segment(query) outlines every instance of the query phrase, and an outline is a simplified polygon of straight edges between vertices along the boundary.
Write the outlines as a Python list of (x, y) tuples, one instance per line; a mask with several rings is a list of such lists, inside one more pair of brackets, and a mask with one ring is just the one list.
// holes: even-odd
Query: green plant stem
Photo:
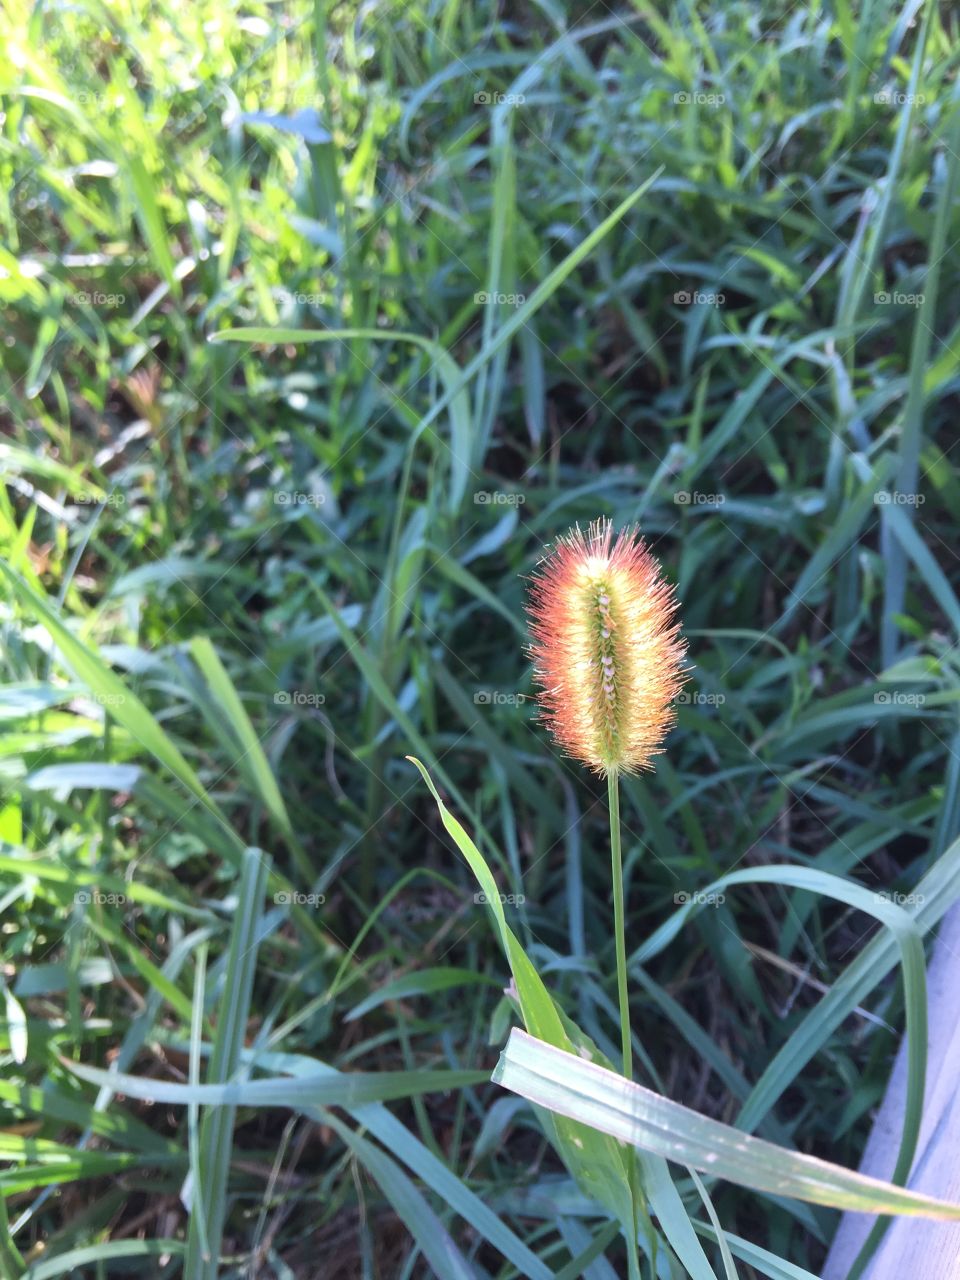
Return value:
[(618, 992), (622, 1047), (622, 1068), (624, 1077), (632, 1081), (632, 1049), (627, 982), (622, 859), (621, 847), (618, 774), (614, 771), (608, 775), (608, 791), (611, 851)]
[[(624, 907), (624, 895), (621, 841), (618, 773), (614, 770), (608, 774), (608, 805), (609, 811), (617, 978), (622, 1050), (622, 1071), (625, 1078), (632, 1081), (632, 1047), (627, 980)], [(639, 1220), (641, 1214), (635, 1154), (631, 1148), (627, 1153), (629, 1186), (633, 1208), (633, 1224), (631, 1245), (630, 1276), (638, 1275), (637, 1241)]]

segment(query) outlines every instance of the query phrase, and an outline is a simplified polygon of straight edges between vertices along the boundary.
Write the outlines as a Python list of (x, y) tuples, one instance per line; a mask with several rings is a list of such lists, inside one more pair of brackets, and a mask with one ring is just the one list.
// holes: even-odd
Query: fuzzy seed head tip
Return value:
[(675, 719), (674, 702), (684, 683), (685, 645), (674, 617), (677, 605), (672, 588), (634, 526), (615, 536), (609, 519), (592, 521), (585, 535), (578, 526), (556, 541), (539, 564), (531, 580), (527, 608), (532, 641), (530, 650), (541, 715), (563, 751), (602, 775), (637, 772), (650, 767)]

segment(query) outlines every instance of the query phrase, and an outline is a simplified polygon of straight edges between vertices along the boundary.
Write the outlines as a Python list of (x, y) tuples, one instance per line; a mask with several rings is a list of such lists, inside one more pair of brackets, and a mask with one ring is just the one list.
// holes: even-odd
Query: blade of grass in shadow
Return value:
[(377, 1184), (406, 1228), (411, 1234), (436, 1275), (451, 1280), (476, 1280), (476, 1273), (456, 1245), (418, 1189), (391, 1157), (378, 1146), (351, 1129), (331, 1113), (321, 1113), (325, 1124), (329, 1125), (353, 1153)]
[[(916, 497), (925, 405), (925, 380), (936, 322), (936, 312), (941, 264), (944, 258), (948, 229), (952, 217), (960, 163), (960, 91), (956, 85), (948, 108), (952, 114), (945, 147), (947, 154), (944, 177), (938, 197), (923, 283), (922, 300), (914, 322), (907, 395), (900, 435), (899, 459), (894, 482), (896, 494)], [(881, 511), (881, 550), (885, 564), (884, 587), (884, 609), (881, 627), (881, 662), (886, 668), (895, 661), (898, 644), (896, 616), (903, 611), (906, 588), (906, 549), (902, 534), (893, 527), (891, 517), (897, 515), (902, 523), (912, 527), (915, 503), (908, 503), (905, 508), (889, 503)]]
[(333, 622), (344, 644), (347, 654), (360, 671), (374, 696), (380, 701), (409, 739), (424, 754), (447, 789), (465, 809), (469, 807), (454, 783), (437, 759), (435, 755), (408, 715), (404, 711), (385, 682), (375, 662), (344, 620), (340, 612), (317, 582), (311, 582), (311, 589), (318, 595), (325, 610)]
[(95, 1245), (83, 1246), (33, 1264), (23, 1274), (23, 1280), (51, 1280), (63, 1276), (75, 1277), (85, 1272), (87, 1267), (98, 1267), (112, 1259), (156, 1258), (159, 1265), (159, 1259), (164, 1256), (179, 1257), (184, 1251), (183, 1242), (175, 1239), (160, 1239), (156, 1240), (136, 1240), (109, 1242), (99, 1242)]
[[(821, 1277), (802, 1267), (780, 1258), (767, 1250), (731, 1233), (725, 1232), (725, 1238), (732, 1253), (757, 1271), (773, 1280), (821, 1280)], [(706, 1238), (717, 1241), (717, 1232), (711, 1224), (695, 1221), (694, 1225), (698, 1232)]]
[[(529, 1280), (550, 1280), (550, 1270), (461, 1179), (380, 1102), (340, 1103), (362, 1128), (370, 1133), (483, 1238), (487, 1240)], [(247, 1050), (244, 1060), (275, 1072), (289, 1072), (292, 1077), (316, 1076), (319, 1071), (335, 1080), (343, 1074), (335, 1069), (302, 1055)], [(320, 1109), (307, 1106), (302, 1109), (304, 1114), (320, 1118)]]
[(561, 1215), (558, 1219), (558, 1227), (565, 1244), (573, 1256), (572, 1260), (556, 1274), (555, 1280), (616, 1280), (616, 1274), (608, 1262), (602, 1256), (617, 1234), (617, 1223), (610, 1223), (600, 1229), (592, 1240), (588, 1231), (576, 1219), (565, 1219)]
[(210, 692), (226, 718), (241, 753), (235, 763), (246, 779), (253, 793), (258, 796), (287, 843), (300, 872), (310, 883), (314, 874), (311, 862), (293, 828), (276, 779), (256, 732), (229, 676), (208, 637), (197, 637), (191, 642), (190, 651), (208, 685)]
[[(885, 506), (883, 518), (888, 532), (894, 539), (900, 554), (912, 561), (942, 611), (953, 627), (956, 634), (960, 638), (960, 603), (946, 575), (935, 559), (929, 547), (916, 530), (911, 516), (907, 514), (908, 508), (890, 502), (889, 509)], [(890, 649), (891, 656), (895, 659), (895, 650)], [(888, 662), (886, 650), (884, 660), (885, 666)]]
[(726, 1275), (727, 1280), (739, 1280), (738, 1273), (726, 1238), (711, 1198), (702, 1180), (694, 1169), (687, 1169), (707, 1212), (711, 1223), (714, 1229)]

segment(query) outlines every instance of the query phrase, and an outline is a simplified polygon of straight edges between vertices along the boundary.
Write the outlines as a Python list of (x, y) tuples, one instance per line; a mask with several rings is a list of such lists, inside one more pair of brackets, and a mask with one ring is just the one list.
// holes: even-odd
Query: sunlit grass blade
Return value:
[[(241, 1065), (257, 960), (262, 907), (268, 876), (268, 860), (258, 848), (246, 849), (237, 894), (236, 913), (231, 933), (218, 1021), (207, 1076), (213, 1088), (230, 1088), (228, 1083)], [(221, 1267), (219, 1258), (228, 1200), (235, 1103), (206, 1113), (200, 1126), (200, 1187), (191, 1188), (191, 1210), (184, 1272), (196, 1280), (215, 1279)]]
[(240, 1106), (272, 1107), (321, 1106), (360, 1106), (375, 1102), (413, 1097), (423, 1093), (447, 1091), (480, 1083), (489, 1078), (483, 1070), (436, 1070), (364, 1072), (341, 1073), (332, 1077), (328, 1072), (319, 1073), (316, 1078), (276, 1078), (214, 1082), (191, 1085), (105, 1071), (77, 1063), (66, 1063), (68, 1069), (79, 1078), (93, 1084), (111, 1087), (126, 1096), (153, 1103), (233, 1109)]
[(903, 973), (908, 1043), (908, 1078), (902, 1137), (892, 1181), (899, 1184), (906, 1181), (916, 1151), (922, 1117), (926, 1074), (928, 1026), (925, 958), (922, 943), (922, 934), (916, 922), (904, 908), (884, 896), (832, 875), (809, 868), (784, 866), (734, 872), (717, 880), (705, 890), (700, 898), (681, 908), (639, 949), (636, 959), (641, 961), (657, 953), (669, 938), (674, 937), (684, 922), (726, 889), (752, 883), (781, 885), (817, 893), (845, 903), (873, 916), (885, 925), (898, 946)]
[(960, 1206), (873, 1179), (821, 1160), (784, 1149), (716, 1121), (628, 1081), (606, 1069), (572, 1055), (514, 1027), (494, 1076), (495, 1081), (534, 1102), (631, 1144), (718, 1177), (771, 1195), (788, 1196), (840, 1209), (877, 1213), (893, 1213), (960, 1221)]
[(262, 801), (276, 826), (286, 839), (300, 872), (310, 883), (314, 875), (309, 859), (293, 828), (278, 783), (259, 738), (224, 665), (207, 637), (196, 637), (191, 644), (191, 653), (208, 685), (211, 694), (230, 727), (235, 739), (238, 753), (235, 766), (248, 780), (252, 793)]
[(73, 632), (39, 595), (17, 577), (1, 560), (0, 571), (23, 607), (37, 616), (50, 634), (67, 664), (77, 677), (108, 705), (113, 716), (147, 752), (166, 768), (203, 804), (215, 814), (219, 812), (197, 775), (145, 705), (107, 665), (91, 646), (78, 639)]

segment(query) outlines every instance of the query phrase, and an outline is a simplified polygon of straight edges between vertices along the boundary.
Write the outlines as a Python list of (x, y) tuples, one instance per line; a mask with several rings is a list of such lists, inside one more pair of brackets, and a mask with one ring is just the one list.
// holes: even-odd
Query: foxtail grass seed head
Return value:
[(562, 749), (600, 774), (633, 773), (649, 767), (675, 720), (674, 701), (684, 682), (683, 662), (686, 649), (674, 616), (677, 606), (672, 589), (634, 526), (614, 537), (611, 523), (604, 519), (591, 523), (585, 536), (578, 526), (557, 541), (538, 566), (532, 580), (527, 607), (532, 638), (531, 653), (542, 716)]

